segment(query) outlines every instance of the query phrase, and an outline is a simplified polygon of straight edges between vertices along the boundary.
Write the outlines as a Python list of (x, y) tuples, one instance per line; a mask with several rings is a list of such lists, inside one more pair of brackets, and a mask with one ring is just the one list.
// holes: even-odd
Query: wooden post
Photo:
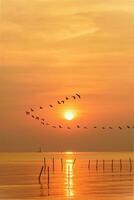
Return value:
[(63, 159), (61, 157), (61, 169), (63, 172)]
[(122, 171), (122, 160), (120, 158), (120, 171)]
[(90, 169), (90, 161), (89, 159), (88, 166), (89, 171)]
[(105, 160), (103, 160), (103, 172), (105, 169)]
[(132, 161), (130, 157), (129, 160), (130, 172), (132, 171)]
[(46, 158), (44, 156), (44, 175), (46, 171)]
[(50, 173), (49, 166), (47, 167), (48, 177), (48, 188), (49, 190), (50, 178)]
[(73, 168), (76, 161), (76, 158), (75, 157), (73, 164)]
[(98, 160), (96, 160), (96, 170), (98, 170)]
[(113, 173), (114, 167), (113, 166), (114, 162), (112, 159), (111, 164), (111, 168)]
[(42, 165), (40, 172), (38, 179), (40, 185), (41, 181), (41, 177), (42, 173), (44, 167)]
[(55, 168), (55, 163), (54, 158), (52, 159), (53, 163), (53, 173)]

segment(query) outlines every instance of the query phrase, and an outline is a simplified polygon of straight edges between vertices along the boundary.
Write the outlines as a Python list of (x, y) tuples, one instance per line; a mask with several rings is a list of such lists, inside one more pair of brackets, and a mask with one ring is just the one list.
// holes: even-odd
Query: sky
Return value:
[[(0, 0), (0, 52), (1, 50), (0, 60), (0, 151), (38, 151), (40, 146), (46, 151), (132, 151), (134, 147), (133, 139), (134, 129), (128, 130), (126, 128), (121, 131), (116, 128), (113, 130), (94, 130), (92, 126), (119, 126), (134, 125), (134, 109), (133, 105), (134, 97), (134, 80), (133, 76), (134, 72), (134, 1), (130, 0), (28, 0)], [(75, 127), (78, 123), (81, 126), (89, 126), (88, 130), (73, 128), (71, 130), (63, 129), (43, 128), (40, 123), (25, 115), (25, 111), (30, 109), (32, 106), (38, 114), (54, 125), (61, 124), (65, 126)], [(71, 99), (63, 105), (57, 105), (56, 101), (76, 93), (81, 94), (81, 99), (76, 101)], [(70, 121), (65, 120), (63, 116), (67, 110), (75, 111), (76, 115), (74, 120)], [(50, 103), (55, 105), (53, 109), (48, 108)], [(38, 109), (41, 104), (45, 108), (41, 111)]]

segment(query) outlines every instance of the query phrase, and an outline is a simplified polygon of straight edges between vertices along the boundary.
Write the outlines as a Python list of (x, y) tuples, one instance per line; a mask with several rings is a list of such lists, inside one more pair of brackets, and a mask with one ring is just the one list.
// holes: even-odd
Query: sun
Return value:
[(72, 111), (67, 111), (69, 112), (65, 112), (64, 116), (66, 120), (69, 120), (70, 121), (74, 119), (75, 115)]

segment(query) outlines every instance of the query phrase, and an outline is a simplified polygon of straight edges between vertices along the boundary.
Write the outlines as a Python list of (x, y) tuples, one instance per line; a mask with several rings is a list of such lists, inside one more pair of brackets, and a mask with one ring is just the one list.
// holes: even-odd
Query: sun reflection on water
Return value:
[(73, 159), (70, 159), (66, 160), (66, 165), (65, 163), (66, 167), (66, 185), (67, 183), (66, 192), (66, 196), (69, 197), (73, 197), (74, 195), (74, 182), (73, 178), (74, 178), (73, 166), (74, 160)]

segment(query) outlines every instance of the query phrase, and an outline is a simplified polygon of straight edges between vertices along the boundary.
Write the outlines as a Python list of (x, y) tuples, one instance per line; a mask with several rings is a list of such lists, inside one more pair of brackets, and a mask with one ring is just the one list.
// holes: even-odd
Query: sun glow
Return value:
[(75, 115), (74, 112), (70, 111), (66, 112), (65, 112), (64, 116), (66, 120), (70, 120), (69, 121), (74, 119)]

